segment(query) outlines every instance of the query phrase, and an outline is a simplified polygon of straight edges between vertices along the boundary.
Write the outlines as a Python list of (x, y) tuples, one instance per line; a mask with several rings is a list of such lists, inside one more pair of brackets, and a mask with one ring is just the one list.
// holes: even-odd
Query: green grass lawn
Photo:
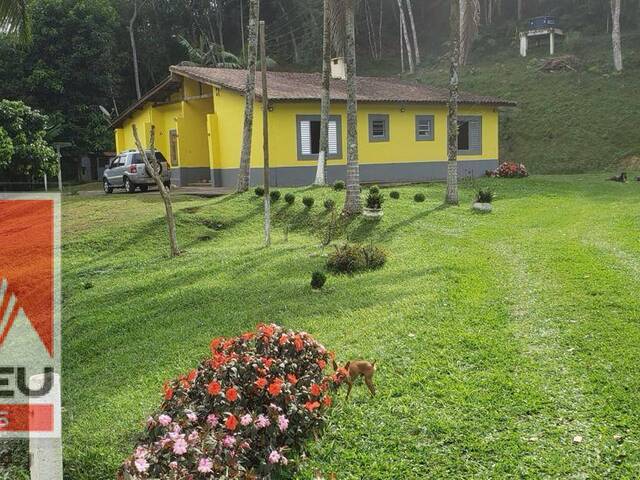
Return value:
[[(319, 245), (330, 221), (321, 200), (332, 197), (342, 206), (343, 194), (326, 189), (290, 189), (298, 196), (296, 205), (288, 208), (282, 200), (276, 205), (272, 248), (262, 248), (261, 202), (251, 194), (214, 199), (175, 198), (182, 257), (169, 260), (161, 202), (156, 194), (65, 197), (63, 208), (63, 375), (65, 479), (112, 479), (119, 464), (129, 454), (146, 417), (159, 405), (162, 381), (187, 371), (206, 355), (213, 336), (239, 334), (266, 320), (312, 333), (341, 359), (362, 358), (378, 360), (377, 397), (371, 400), (363, 384), (355, 387), (349, 404), (340, 395), (322, 439), (308, 446), (308, 458), (301, 462), (295, 478), (311, 480), (316, 470), (338, 473), (338, 479), (511, 478), (632, 478), (640, 470), (640, 377), (637, 370), (640, 363), (640, 183), (606, 183), (602, 175), (540, 176), (521, 180), (481, 179), (475, 186), (489, 186), (497, 192), (493, 215), (471, 213), (472, 185), (463, 186), (461, 207), (442, 207), (443, 184), (401, 187), (401, 200), (387, 200), (384, 219), (378, 225), (357, 219), (339, 228), (340, 239), (381, 243), (391, 254), (383, 270), (352, 276), (330, 276), (324, 293), (315, 295), (309, 287), (310, 273), (324, 264)], [(316, 206), (308, 213), (299, 202), (304, 193), (316, 197)], [(418, 190), (428, 195), (425, 204), (412, 202)]]

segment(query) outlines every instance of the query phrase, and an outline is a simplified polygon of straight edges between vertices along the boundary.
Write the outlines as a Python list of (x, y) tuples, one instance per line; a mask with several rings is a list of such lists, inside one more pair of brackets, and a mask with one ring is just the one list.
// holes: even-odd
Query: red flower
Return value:
[(268, 382), (267, 382), (266, 378), (262, 377), (259, 377), (255, 382), (255, 386), (259, 389), (261, 390), (265, 388)]
[(168, 382), (165, 382), (164, 387), (163, 385), (164, 395), (164, 399), (166, 400), (170, 400), (173, 398), (174, 392), (173, 388), (170, 387)]
[(193, 382), (196, 379), (197, 375), (197, 371), (198, 370), (194, 369), (190, 371), (187, 377), (187, 381), (189, 382)]
[(225, 426), (227, 429), (232, 431), (235, 430), (238, 424), (238, 420), (237, 419), (234, 415), (230, 415), (225, 421)]
[(332, 403), (332, 399), (331, 397), (327, 395), (328, 396), (323, 397), (322, 402), (322, 404), (326, 407), (330, 407)]
[(295, 385), (298, 381), (298, 380), (295, 374), (290, 373), (288, 374), (287, 375), (287, 380), (293, 385)]
[(301, 351), (304, 347), (304, 343), (300, 336), (298, 335), (296, 335), (294, 339), (294, 343), (296, 351)]
[(324, 359), (319, 359), (317, 362), (317, 363), (321, 370), (325, 370), (324, 369), (326, 366), (326, 361), (322, 360)]
[(278, 379), (276, 379), (269, 385), (268, 389), (269, 393), (273, 396), (277, 396), (281, 393), (282, 389), (282, 380)]
[(310, 412), (320, 407), (320, 403), (316, 401), (312, 402), (310, 401), (305, 403), (305, 408)]
[(311, 385), (310, 392), (313, 396), (320, 396), (322, 392), (322, 391), (319, 385), (314, 383), (315, 384)]
[(262, 361), (264, 365), (269, 370), (273, 362), (273, 360), (272, 358), (264, 357), (263, 356)]
[(223, 336), (218, 338), (214, 338), (210, 343), (210, 348), (213, 355), (218, 349), (220, 345), (224, 340)]
[(214, 380), (215, 381), (210, 382), (207, 387), (207, 390), (210, 395), (214, 396), (219, 394), (221, 390), (221, 386), (220, 383)]
[(234, 387), (230, 387), (232, 388), (227, 389), (225, 395), (227, 400), (231, 402), (232, 402), (236, 401), (238, 397), (238, 393), (236, 389)]
[(279, 341), (279, 345), (283, 345), (288, 342), (289, 339), (287, 335), (285, 334), (284, 334), (280, 337)]
[(275, 329), (273, 326), (261, 324), (258, 327), (260, 331), (265, 337), (269, 338), (275, 333)]
[(242, 339), (246, 341), (250, 340), (255, 337), (255, 333), (251, 332), (245, 332), (241, 337)]

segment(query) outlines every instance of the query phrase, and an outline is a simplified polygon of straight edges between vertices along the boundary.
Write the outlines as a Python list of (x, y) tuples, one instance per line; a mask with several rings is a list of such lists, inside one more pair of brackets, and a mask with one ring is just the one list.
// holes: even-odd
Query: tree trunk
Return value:
[(170, 253), (171, 257), (180, 256), (180, 252), (177, 241), (175, 218), (173, 212), (170, 194), (165, 185), (159, 173), (159, 166), (156, 158), (155, 145), (155, 126), (151, 125), (149, 150), (152, 152), (149, 157), (140, 140), (135, 122), (132, 126), (134, 141), (147, 170), (155, 181), (158, 188), (165, 207), (165, 215), (168, 229), (170, 248)]
[(406, 22), (402, 0), (397, 0), (398, 5), (400, 14), (400, 19), (401, 27), (403, 31), (405, 44), (406, 46), (409, 65), (409, 73), (412, 74), (415, 72), (414, 58), (411, 43), (409, 37), (408, 27)]
[(520, 20), (522, 19), (523, 15), (523, 0), (517, 0), (517, 19)]
[(420, 65), (421, 61), (417, 33), (413, 12), (412, 4), (412, 0), (406, 0), (409, 20), (411, 27), (413, 39), (414, 52), (415, 52), (416, 65)]
[(321, 115), (320, 136), (320, 145), (316, 176), (314, 185), (322, 186), (326, 185), (326, 163), (328, 155), (329, 140), (328, 137), (328, 127), (330, 111), (330, 91), (331, 69), (331, 46), (330, 29), (331, 31), (329, 4), (330, 0), (324, 0), (323, 13), (324, 17), (323, 36), (323, 58), (322, 81)]
[(284, 6), (281, 1), (278, 1), (278, 6), (282, 13), (283, 17), (288, 25), (289, 35), (291, 41), (293, 52), (293, 60), (296, 64), (300, 63), (300, 55), (299, 51), (298, 44), (292, 24), (290, 20), (287, 12)]
[(223, 27), (223, 20), (224, 16), (223, 7), (224, 4), (221, 0), (216, 3), (216, 20), (218, 30), (219, 44), (220, 48), (224, 51), (225, 47), (224, 48)]
[(356, 59), (355, 36), (355, 0), (345, 0), (346, 50), (346, 73), (347, 95), (347, 154), (346, 199), (343, 214), (348, 215), (359, 214), (361, 210), (358, 152), (357, 111)]
[(399, 22), (400, 30), (400, 44), (401, 66), (401, 73), (403, 73), (404, 74), (406, 70), (405, 66), (405, 62), (404, 41), (404, 31), (403, 26), (401, 21)]
[(477, 36), (481, 18), (481, 11), (480, 0), (460, 0), (460, 65), (466, 65), (468, 61), (472, 46)]
[(459, 49), (460, 33), (460, 4), (458, 0), (450, 0), (450, 72), (449, 89), (448, 112), (448, 157), (447, 180), (447, 189), (445, 203), (455, 205), (459, 204), (457, 177), (458, 131), (458, 109), (459, 87), (459, 60), (460, 54)]
[(251, 146), (253, 127), (253, 116), (255, 95), (256, 60), (257, 55), (259, 6), (259, 0), (250, 0), (250, 14), (248, 32), (248, 48), (247, 61), (248, 65), (247, 76), (245, 91), (245, 101), (244, 122), (241, 155), (237, 186), (237, 193), (245, 192), (249, 189), (250, 179)]
[(271, 245), (271, 223), (270, 214), (271, 210), (270, 187), (269, 143), (268, 115), (269, 111), (268, 85), (267, 80), (266, 43), (265, 25), (265, 21), (260, 21), (260, 38), (261, 60), (262, 86), (262, 100), (263, 122), (263, 150), (264, 164), (263, 168), (264, 178), (264, 226), (265, 244), (267, 247)]
[(611, 0), (612, 28), (612, 38), (613, 48), (614, 66), (615, 70), (619, 72), (623, 70), (623, 63), (621, 49), (621, 31), (620, 24), (621, 4), (621, 0)]
[(134, 11), (129, 23), (129, 28), (130, 40), (132, 51), (132, 55), (134, 74), (134, 78), (136, 90), (137, 97), (138, 101), (142, 96), (141, 91), (138, 60), (137, 49), (134, 30), (135, 23), (137, 19), (138, 11), (138, 1), (134, 0), (133, 3), (134, 7)]

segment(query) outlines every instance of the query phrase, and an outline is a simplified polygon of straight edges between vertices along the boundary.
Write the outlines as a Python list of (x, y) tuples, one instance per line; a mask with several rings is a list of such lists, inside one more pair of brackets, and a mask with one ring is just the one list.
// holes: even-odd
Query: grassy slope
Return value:
[[(379, 360), (378, 397), (371, 401), (363, 385), (356, 388), (349, 404), (339, 400), (322, 441), (314, 445), (296, 477), (310, 480), (315, 470), (338, 472), (341, 479), (546, 477), (565, 478), (629, 478), (640, 468), (640, 404), (637, 366), (640, 361), (640, 243), (629, 232), (638, 228), (640, 183), (616, 184), (589, 175), (569, 177), (535, 177), (521, 181), (482, 179), (499, 192), (494, 215), (483, 216), (470, 213), (471, 188), (463, 188), (461, 208), (442, 208), (443, 185), (403, 187), (400, 201), (388, 200), (383, 221), (376, 225), (359, 219), (345, 227), (342, 238), (382, 243), (392, 254), (384, 270), (352, 277), (330, 277), (324, 294), (313, 294), (308, 286), (310, 272), (323, 266), (317, 247), (327, 219), (319, 201), (330, 196), (342, 203), (342, 194), (312, 189), (317, 205), (310, 214), (298, 203), (292, 208), (277, 205), (273, 248), (262, 249), (260, 203), (250, 195), (210, 200), (181, 197), (177, 203), (180, 241), (187, 253), (168, 261), (161, 206), (156, 195), (93, 197), (67, 197), (63, 206), (65, 479), (110, 479), (123, 457), (129, 453), (144, 419), (158, 404), (163, 380), (189, 370), (205, 354), (211, 336), (238, 334), (264, 320), (309, 331), (344, 359), (359, 357)], [(417, 205), (411, 199), (417, 190), (427, 193), (428, 201)], [(291, 225), (288, 243), (283, 240), (284, 224)], [(574, 435), (581, 435), (585, 441), (573, 445)]]
[[(499, 96), (519, 102), (518, 108), (504, 112), (502, 126), (502, 159), (525, 163), (534, 173), (570, 173), (617, 170), (621, 160), (631, 156), (640, 156), (640, 131), (637, 127), (640, 99), (640, 33), (623, 37), (625, 68), (624, 74), (613, 74), (610, 37), (583, 37), (571, 51), (561, 42), (558, 54), (575, 53), (583, 64), (576, 72), (546, 73), (537, 71), (541, 59), (548, 54), (548, 47), (531, 48), (527, 59), (520, 58), (517, 45), (491, 47), (483, 45), (470, 66), (463, 69), (461, 76), (462, 88), (469, 91)], [(446, 87), (448, 70), (441, 67), (424, 69), (418, 76), (421, 81)], [(623, 168), (630, 168), (626, 161)], [(635, 165), (640, 165), (640, 160), (636, 160)]]

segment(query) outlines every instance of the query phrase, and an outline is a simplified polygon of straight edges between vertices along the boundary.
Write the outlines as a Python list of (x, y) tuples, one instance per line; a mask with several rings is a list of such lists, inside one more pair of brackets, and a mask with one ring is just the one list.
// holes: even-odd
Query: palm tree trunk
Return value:
[(411, 27), (413, 39), (414, 52), (415, 52), (416, 65), (419, 65), (421, 62), (417, 33), (413, 12), (412, 4), (412, 0), (406, 0), (409, 20)]
[(141, 97), (141, 91), (138, 60), (137, 49), (134, 30), (135, 23), (137, 19), (138, 11), (138, 1), (134, 0), (133, 4), (134, 6), (134, 11), (129, 23), (129, 28), (130, 40), (132, 51), (132, 57), (134, 73), (134, 78), (136, 90), (137, 97), (138, 101)]
[(458, 192), (457, 165), (458, 143), (458, 110), (459, 88), (459, 60), (460, 54), (459, 50), (460, 34), (460, 5), (459, 0), (450, 0), (450, 72), (449, 89), (448, 112), (448, 151), (447, 174), (447, 188), (445, 202), (456, 206), (459, 202)]
[(620, 24), (621, 4), (621, 0), (611, 0), (612, 28), (612, 40), (613, 46), (614, 66), (615, 70), (619, 72), (623, 70), (623, 63), (621, 49), (621, 31)]
[(323, 36), (323, 59), (322, 82), (321, 116), (320, 135), (320, 145), (316, 175), (314, 185), (322, 186), (326, 184), (326, 162), (328, 155), (329, 140), (328, 137), (328, 126), (330, 111), (330, 91), (331, 69), (331, 43), (330, 33), (331, 27), (330, 23), (329, 0), (324, 0), (323, 13), (324, 17)]
[(345, 0), (345, 6), (346, 46), (345, 50), (346, 56), (347, 111), (347, 163), (346, 186), (346, 199), (343, 212), (346, 216), (360, 213), (362, 208), (360, 197), (360, 186), (358, 156), (357, 109), (356, 61), (355, 36), (355, 0)]
[(415, 71), (414, 58), (407, 25), (402, 0), (397, 0), (398, 5), (400, 14), (400, 19), (401, 27), (404, 33), (404, 39), (406, 46), (409, 65), (409, 73), (413, 74)]
[(265, 21), (260, 21), (260, 39), (261, 59), (262, 93), (263, 131), (263, 151), (264, 163), (263, 167), (264, 181), (264, 226), (265, 244), (267, 247), (271, 245), (271, 221), (270, 176), (269, 153), (269, 138), (268, 121), (269, 105), (267, 75), (266, 44)]
[(250, 171), (251, 149), (253, 126), (253, 116), (255, 96), (256, 62), (257, 54), (259, 7), (259, 0), (250, 0), (250, 14), (248, 30), (248, 50), (247, 59), (248, 67), (245, 91), (245, 103), (244, 122), (241, 155), (237, 186), (237, 192), (244, 192), (248, 190), (250, 182)]

